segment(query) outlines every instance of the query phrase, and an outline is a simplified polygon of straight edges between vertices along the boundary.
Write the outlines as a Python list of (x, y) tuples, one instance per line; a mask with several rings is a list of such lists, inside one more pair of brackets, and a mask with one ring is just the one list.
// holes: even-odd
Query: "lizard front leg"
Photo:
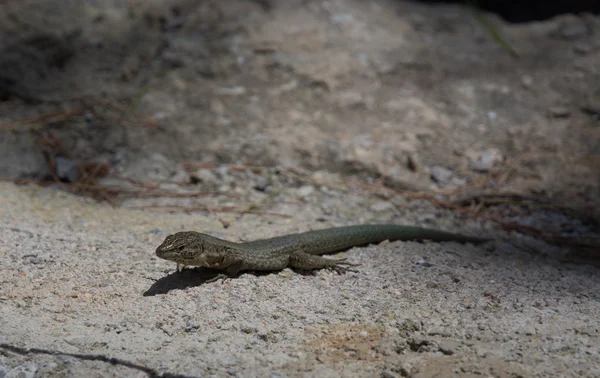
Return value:
[(234, 278), (235, 278), (244, 267), (244, 265), (242, 261), (235, 261), (225, 269), (225, 273), (220, 273), (216, 276), (206, 281), (206, 283), (210, 283), (215, 282), (221, 279), (224, 283), (227, 279)]
[(356, 271), (349, 268), (348, 267), (360, 265), (347, 262), (343, 259), (334, 260), (315, 255), (308, 254), (301, 250), (296, 250), (290, 256), (288, 265), (293, 268), (308, 270), (321, 269), (325, 268), (327, 269), (331, 269), (339, 273), (344, 273), (348, 271)]

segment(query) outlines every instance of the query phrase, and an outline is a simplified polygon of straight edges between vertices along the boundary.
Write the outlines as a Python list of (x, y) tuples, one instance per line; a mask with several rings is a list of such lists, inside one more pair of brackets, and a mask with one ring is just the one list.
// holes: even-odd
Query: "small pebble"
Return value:
[(460, 346), (460, 343), (459, 343), (455, 341), (448, 340), (444, 340), (446, 341), (441, 341), (438, 346), (440, 351), (444, 354), (447, 355), (453, 355)]
[(550, 352), (557, 352), (564, 351), (569, 349), (569, 345), (567, 343), (561, 342), (556, 342), (551, 345), (549, 349)]
[(552, 107), (548, 109), (548, 114), (553, 117), (556, 118), (564, 118), (569, 117), (571, 113), (569, 109), (565, 107), (555, 106), (557, 107)]
[(441, 166), (435, 165), (433, 166), (432, 166), (430, 170), (431, 178), (436, 182), (441, 184), (448, 183), (452, 177), (453, 176), (453, 172), (449, 169)]
[(498, 149), (492, 148), (484, 151), (478, 152), (473, 153), (473, 152), (467, 154), (470, 158), (470, 165), (471, 169), (481, 172), (486, 172), (488, 171), (497, 164), (503, 161), (504, 157)]
[(68, 182), (76, 182), (81, 176), (81, 171), (77, 163), (73, 160), (62, 157), (58, 157), (55, 159), (56, 167), (56, 173), (59, 178)]
[(254, 183), (253, 188), (258, 191), (264, 192), (269, 185), (270, 183), (268, 179), (266, 177), (262, 176), (257, 176), (254, 181)]
[(392, 209), (394, 207), (393, 206), (390, 202), (386, 201), (378, 201), (370, 206), (370, 209), (375, 212), (381, 212)]
[(313, 193), (315, 189), (314, 186), (310, 185), (305, 185), (297, 189), (297, 194), (302, 197), (308, 196), (309, 195)]
[(256, 333), (258, 329), (258, 328), (256, 325), (248, 324), (241, 327), (242, 332), (249, 334)]

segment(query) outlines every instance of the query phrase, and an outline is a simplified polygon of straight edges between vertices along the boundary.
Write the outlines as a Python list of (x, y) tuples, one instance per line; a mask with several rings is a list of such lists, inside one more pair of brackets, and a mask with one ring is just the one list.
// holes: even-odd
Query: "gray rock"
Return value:
[(548, 109), (548, 114), (553, 117), (558, 118), (565, 118), (570, 116), (571, 112), (568, 108), (560, 106), (556, 106)]
[(258, 329), (258, 328), (256, 325), (252, 324), (248, 324), (241, 327), (241, 331), (248, 334), (256, 333)]
[(441, 352), (446, 355), (453, 355), (457, 350), (460, 347), (460, 343), (455, 341), (449, 340), (445, 340), (440, 342), (439, 341), (438, 347)]
[(78, 164), (73, 160), (62, 157), (58, 157), (55, 159), (56, 165), (56, 173), (58, 177), (62, 180), (69, 182), (77, 182), (81, 176), (81, 171)]
[(196, 322), (190, 319), (189, 318), (186, 322), (185, 329), (186, 332), (192, 332), (198, 330), (200, 327)]
[(297, 189), (297, 194), (302, 197), (305, 197), (313, 193), (315, 190), (314, 186), (310, 185), (305, 185)]
[(480, 358), (486, 358), (488, 355), (489, 354), (487, 350), (486, 350), (481, 347), (476, 347), (475, 350), (476, 355)]
[(393, 205), (390, 202), (386, 201), (378, 201), (370, 206), (370, 209), (375, 212), (381, 212), (393, 209)]
[(564, 351), (569, 349), (569, 345), (567, 343), (561, 342), (555, 342), (549, 347), (549, 351), (552, 352), (557, 352)]
[(262, 176), (257, 176), (253, 179), (254, 183), (253, 187), (254, 189), (259, 191), (264, 192), (266, 189), (270, 184), (269, 180), (266, 177)]
[(499, 150), (493, 148), (483, 151), (469, 154), (471, 159), (470, 162), (470, 166), (473, 170), (481, 172), (486, 172), (488, 171), (499, 162), (503, 161), (503, 156)]
[(430, 168), (430, 170), (431, 178), (436, 182), (440, 184), (444, 184), (449, 182), (453, 175), (453, 172), (449, 169), (441, 166), (435, 165)]
[(218, 184), (219, 180), (212, 170), (206, 169), (200, 169), (195, 172), (194, 171), (193, 177), (197, 180), (203, 183), (210, 184)]

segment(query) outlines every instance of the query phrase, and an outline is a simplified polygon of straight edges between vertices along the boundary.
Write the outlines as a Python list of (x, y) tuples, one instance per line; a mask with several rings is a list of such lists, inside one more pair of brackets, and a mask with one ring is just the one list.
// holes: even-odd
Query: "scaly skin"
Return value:
[(349, 266), (356, 265), (345, 262), (345, 259), (333, 260), (318, 256), (355, 247), (386, 241), (429, 240), (439, 242), (450, 241), (479, 244), (490, 240), (419, 227), (382, 224), (378, 225), (358, 225), (318, 230), (243, 243), (231, 242), (193, 231), (180, 232), (168, 236), (156, 251), (157, 257), (176, 262), (180, 271), (185, 266), (207, 267), (223, 271), (230, 277), (234, 277), (242, 270), (281, 270), (287, 267), (309, 270), (327, 268), (342, 272), (347, 271)]

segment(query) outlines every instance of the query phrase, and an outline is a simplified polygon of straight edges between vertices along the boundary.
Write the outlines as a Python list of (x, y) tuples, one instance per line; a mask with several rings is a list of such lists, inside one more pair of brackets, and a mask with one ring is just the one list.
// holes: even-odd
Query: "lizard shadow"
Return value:
[[(205, 268), (196, 267), (194, 268), (187, 268), (180, 272), (176, 271), (155, 281), (148, 290), (143, 293), (143, 296), (153, 296), (159, 294), (166, 294), (172, 290), (183, 290), (189, 287), (196, 287), (212, 281), (222, 273), (221, 271)], [(240, 273), (247, 274), (252, 274), (258, 276), (270, 274), (274, 272), (254, 272), (248, 271)]]
[[(222, 273), (221, 271), (200, 267), (186, 268), (181, 272), (176, 271), (155, 281), (148, 290), (143, 293), (143, 296), (153, 296), (159, 294), (166, 294), (172, 290), (183, 290), (189, 287), (196, 287), (211, 282)], [(281, 273), (278, 271), (242, 271), (238, 276), (231, 278), (225, 278), (225, 280), (236, 279), (243, 274), (251, 274), (258, 277), (267, 275)], [(311, 276), (316, 273), (312, 270), (292, 269), (295, 273), (307, 276)]]
[(179, 272), (176, 271), (155, 281), (148, 290), (142, 296), (153, 296), (159, 294), (165, 294), (172, 290), (182, 290), (191, 287), (195, 287), (203, 284), (217, 277), (219, 273), (218, 271), (205, 268), (189, 268)]

